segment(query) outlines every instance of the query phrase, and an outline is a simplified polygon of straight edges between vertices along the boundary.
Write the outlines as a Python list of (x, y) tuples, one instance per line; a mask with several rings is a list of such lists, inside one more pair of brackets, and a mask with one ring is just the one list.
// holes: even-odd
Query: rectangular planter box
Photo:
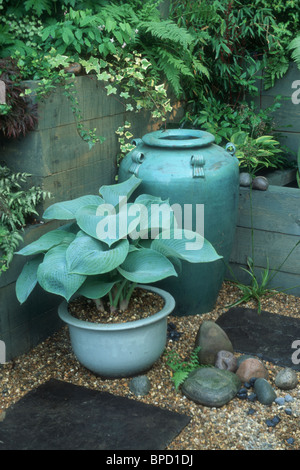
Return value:
[[(254, 256), (255, 272), (260, 280), (260, 274), (267, 266), (268, 261), (271, 270), (279, 267), (300, 239), (300, 189), (271, 184), (267, 191), (252, 190), (253, 233), (255, 250)], [(245, 284), (249, 283), (250, 278), (240, 267), (247, 268), (247, 256), (252, 257), (251, 219), (250, 200), (250, 189), (240, 187), (239, 214), (234, 247), (230, 260), (230, 265), (237, 279)], [(299, 245), (280, 269), (270, 285), (280, 290), (290, 289), (286, 292), (300, 297), (300, 247)], [(280, 172), (274, 175), (274, 181), (279, 183), (286, 177)], [(229, 271), (227, 276), (232, 279)]]

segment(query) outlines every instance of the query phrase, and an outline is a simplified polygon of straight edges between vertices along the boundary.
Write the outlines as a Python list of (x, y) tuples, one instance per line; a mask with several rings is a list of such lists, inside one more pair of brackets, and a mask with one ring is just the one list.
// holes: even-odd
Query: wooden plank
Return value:
[[(19, 244), (18, 250), (29, 244), (36, 240), (47, 232), (56, 228), (64, 222), (53, 221), (49, 221), (42, 224), (28, 226), (25, 230), (23, 236), (23, 242)], [(0, 288), (9, 284), (15, 282), (28, 258), (19, 255), (15, 255), (8, 271), (7, 271), (0, 276)]]
[(37, 315), (55, 308), (62, 302), (62, 298), (46, 292), (38, 285), (36, 287), (27, 300), (21, 305), (16, 297), (15, 290), (15, 283), (8, 284), (10, 285), (5, 286), (0, 289), (1, 301), (0, 309), (1, 329), (3, 333), (11, 330), (23, 324), (29, 324), (32, 318)]
[(101, 161), (86, 165), (85, 166), (54, 174), (47, 177), (40, 181), (43, 189), (49, 191), (53, 194), (52, 200), (46, 199), (43, 205), (43, 211), (53, 203), (76, 198), (88, 194), (98, 194), (100, 186), (113, 183), (116, 173), (116, 168), (114, 163), (110, 159)]
[(5, 342), (6, 350), (6, 362), (10, 361), (16, 357), (21, 355), (27, 352), (31, 349), (30, 334), (27, 324), (23, 324), (11, 330), (1, 333), (1, 339)]
[[(277, 132), (281, 132), (286, 131), (300, 133), (300, 105), (293, 104), (290, 97), (286, 98), (281, 101), (281, 106), (276, 111), (273, 115), (274, 119), (274, 127)], [(265, 109), (271, 106), (274, 102), (274, 97), (269, 95), (261, 95), (261, 108)]]
[(35, 176), (45, 177), (52, 174), (80, 167), (90, 163), (109, 158), (115, 161), (119, 149), (117, 137), (115, 130), (124, 123), (125, 119), (124, 115), (120, 115), (84, 122), (87, 129), (97, 128), (99, 134), (105, 137), (106, 141), (102, 144), (98, 143), (90, 150), (87, 143), (82, 140), (77, 133), (75, 124), (57, 127), (54, 129), (44, 129), (39, 132), (35, 131), (27, 135), (22, 142), (22, 146), (17, 142), (10, 141), (4, 143), (3, 149), (3, 153), (10, 168), (14, 171), (25, 171)]
[(119, 149), (118, 137), (115, 132), (119, 126), (124, 125), (126, 119), (132, 123), (131, 133), (136, 137), (141, 137), (152, 130), (156, 129), (158, 125), (151, 122), (150, 113), (144, 113), (140, 116), (134, 113), (130, 116), (124, 114), (94, 119), (90, 121), (85, 122), (86, 129), (90, 129), (97, 128), (97, 134), (107, 138), (103, 144), (98, 143), (90, 150), (87, 144), (78, 136), (75, 124), (73, 124), (57, 127), (53, 129), (44, 129), (40, 131), (35, 131), (27, 135), (22, 141), (22, 146), (17, 141), (11, 141), (3, 143), (3, 152), (10, 167), (14, 171), (25, 171), (35, 176), (42, 177), (46, 177), (59, 172), (66, 171), (99, 161), (106, 160), (112, 160), (111, 164), (115, 164)]
[(6, 360), (7, 362), (21, 355), (29, 352), (34, 347), (56, 332), (62, 325), (62, 323), (57, 314), (57, 308), (56, 308), (43, 312), (38, 312), (38, 314), (28, 322), (24, 322), (14, 328), (4, 331), (0, 330), (0, 339), (5, 342), (6, 350)]
[(270, 185), (280, 186), (284, 186), (296, 180), (296, 169), (288, 169), (286, 170), (276, 170), (272, 172), (265, 174), (266, 179), (267, 178)]
[[(101, 117), (124, 113), (125, 107), (117, 97), (113, 95), (107, 96), (105, 88), (106, 83), (94, 79), (88, 76), (82, 76), (75, 79), (76, 96), (79, 102), (79, 107), (84, 120), (89, 120), (97, 117)], [(57, 88), (51, 95), (38, 102), (38, 113), (39, 115), (38, 130), (48, 129), (63, 125), (72, 124), (74, 121), (74, 116), (72, 111), (70, 102), (64, 94), (63, 88)], [(25, 83), (30, 89), (35, 89), (38, 84), (34, 81), (26, 81)]]
[[(299, 237), (295, 236), (259, 230), (253, 230), (254, 248), (254, 256), (252, 253), (252, 246), (251, 229), (238, 227), (236, 231), (234, 246), (230, 257), (230, 261), (241, 265), (247, 264), (247, 257), (253, 257), (255, 265), (266, 268), (268, 259), (270, 268), (276, 268), (281, 265), (299, 240)], [(287, 273), (300, 274), (300, 246), (298, 246), (288, 258), (280, 270)]]
[(284, 146), (288, 148), (288, 154), (289, 160), (296, 160), (296, 156), (300, 147), (300, 132), (281, 131), (278, 137), (278, 140), (282, 146)]
[[(298, 188), (289, 188), (270, 185), (267, 191), (262, 191), (252, 190), (253, 221), (253, 226), (255, 229), (271, 231), (300, 236), (300, 192)], [(251, 227), (250, 193), (249, 189), (244, 188), (240, 188), (239, 213), (238, 221), (237, 225), (241, 227)]]

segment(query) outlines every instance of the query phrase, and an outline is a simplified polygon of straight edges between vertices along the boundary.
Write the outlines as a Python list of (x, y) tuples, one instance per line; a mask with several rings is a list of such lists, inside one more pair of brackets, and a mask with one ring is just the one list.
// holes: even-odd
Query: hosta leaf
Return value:
[(70, 243), (75, 239), (75, 234), (68, 232), (64, 230), (57, 229), (47, 233), (43, 235), (37, 240), (28, 245), (15, 254), (26, 256), (33, 255), (46, 252), (50, 249), (62, 243)]
[(43, 262), (38, 266), (37, 277), (38, 281), (42, 288), (48, 292), (64, 297), (68, 301), (77, 292), (87, 277), (82, 275), (69, 273), (67, 267), (66, 256), (66, 252), (69, 245), (62, 244), (51, 249), (45, 256)]
[(28, 261), (24, 266), (16, 282), (16, 296), (20, 303), (24, 303), (37, 284), (37, 271), (40, 264), (43, 260), (44, 255), (38, 255), (38, 256)]
[(86, 275), (94, 275), (106, 273), (111, 271), (121, 264), (125, 259), (128, 253), (129, 247), (129, 243), (127, 239), (121, 240), (115, 244), (113, 248), (108, 248), (108, 246), (102, 242), (93, 238), (81, 231), (80, 231), (74, 241), (69, 246), (66, 253), (67, 264), (69, 272)]
[(76, 235), (78, 233), (79, 229), (78, 224), (77, 226), (76, 222), (73, 222), (65, 224), (61, 226), (56, 230), (61, 230), (67, 232), (72, 233)]
[(137, 197), (134, 204), (140, 205), (145, 210), (141, 210), (141, 220), (138, 229), (140, 238), (155, 238), (161, 231), (175, 228), (177, 227), (177, 223), (174, 212), (169, 204), (168, 200), (164, 201), (159, 197), (144, 194)]
[(210, 243), (197, 233), (189, 230), (183, 230), (177, 229), (170, 232), (163, 232), (152, 241), (151, 248), (169, 257), (173, 256), (192, 263), (212, 262), (222, 258), (223, 257), (219, 256), (214, 248)]
[(107, 293), (111, 291), (112, 287), (118, 282), (118, 280), (112, 281), (108, 281), (105, 277), (101, 276), (92, 276), (88, 277), (79, 290), (78, 294), (90, 299), (96, 299), (104, 297)]
[(155, 282), (171, 276), (177, 276), (177, 274), (172, 263), (162, 254), (154, 250), (145, 248), (142, 248), (137, 251), (130, 252), (123, 264), (117, 268), (121, 275), (132, 282), (147, 283)]
[(104, 202), (99, 196), (95, 195), (87, 195), (72, 200), (56, 203), (47, 208), (43, 215), (43, 219), (47, 219), (70, 220), (75, 219), (75, 213), (81, 208), (87, 205), (93, 204), (96, 205), (100, 205)]
[(130, 197), (135, 190), (141, 183), (142, 180), (137, 178), (133, 174), (129, 179), (121, 183), (110, 185), (106, 185), (102, 186), (99, 190), (100, 196), (102, 196), (106, 203), (111, 204), (115, 207), (119, 204), (120, 200), (125, 199), (125, 197), (128, 201)]
[(113, 206), (105, 204), (101, 206), (101, 212), (98, 210), (100, 206), (91, 205), (84, 207), (76, 213), (76, 219), (78, 224), (82, 231), (94, 238), (95, 238), (110, 246), (112, 245), (121, 239), (127, 237), (130, 231), (133, 231), (139, 223), (139, 218), (134, 215), (130, 215), (130, 208), (133, 204), (126, 204), (119, 213), (116, 213)]

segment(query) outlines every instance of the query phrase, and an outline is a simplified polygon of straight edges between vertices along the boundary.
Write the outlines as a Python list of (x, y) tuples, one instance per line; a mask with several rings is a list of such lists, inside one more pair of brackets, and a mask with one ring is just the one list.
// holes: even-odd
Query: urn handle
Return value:
[(137, 176), (138, 174), (139, 169), (145, 158), (145, 154), (144, 154), (141, 152), (136, 152), (131, 155), (132, 162), (129, 168), (129, 172)]
[(133, 145), (137, 146), (142, 144), (143, 142), (141, 138), (136, 138), (131, 141), (132, 145)]
[(226, 144), (225, 149), (225, 150), (233, 156), (235, 156), (236, 149), (235, 145), (231, 142), (230, 142)]
[(193, 167), (193, 178), (203, 178), (205, 177), (204, 170), (205, 160), (202, 154), (198, 155), (192, 155), (191, 160), (191, 164)]

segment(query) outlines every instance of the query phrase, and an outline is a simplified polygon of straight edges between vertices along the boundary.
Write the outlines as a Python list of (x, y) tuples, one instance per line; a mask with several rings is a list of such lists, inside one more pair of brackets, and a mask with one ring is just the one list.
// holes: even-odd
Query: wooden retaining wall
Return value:
[[(134, 113), (124, 112), (124, 107), (115, 95), (108, 96), (99, 81), (86, 76), (76, 78), (77, 94), (84, 119), (83, 123), (86, 129), (97, 128), (97, 134), (106, 137), (104, 144), (97, 144), (90, 150), (78, 135), (70, 104), (60, 89), (38, 104), (39, 121), (37, 128), (25, 137), (17, 140), (0, 140), (0, 149), (1, 161), (5, 161), (13, 171), (31, 173), (30, 185), (37, 185), (52, 193), (52, 197), (39, 206), (40, 216), (49, 205), (60, 201), (72, 199), (87, 194), (97, 194), (101, 185), (114, 183), (117, 172), (116, 157), (119, 151), (118, 140), (115, 131), (127, 121), (132, 123), (131, 131), (135, 138), (141, 137), (152, 130), (156, 130), (160, 124), (154, 124), (150, 118), (150, 113)], [(20, 306), (15, 294), (15, 286), (16, 280), (27, 258), (15, 256), (9, 270), (0, 276), (0, 340), (5, 342), (7, 361), (26, 352), (57, 330), (61, 323), (57, 314), (57, 306), (64, 299), (46, 293), (37, 286), (27, 301)], [(24, 243), (20, 247), (34, 241), (49, 230), (56, 228), (57, 222), (50, 221), (45, 224), (30, 226), (25, 230)], [(180, 112), (175, 105), (175, 111), (170, 120), (179, 119)], [(35, 82), (27, 82), (28, 85), (34, 88)]]
[[(300, 239), (300, 189), (295, 188), (270, 185), (267, 191), (252, 190), (253, 235), (255, 248), (254, 255), (255, 272), (260, 280), (260, 275), (267, 266), (268, 261), (271, 270), (279, 267)], [(248, 284), (251, 279), (240, 267), (247, 268), (247, 256), (252, 257), (252, 243), (250, 189), (240, 187), (239, 214), (234, 247), (230, 259), (230, 266), (239, 281)], [(292, 254), (282, 266), (270, 285), (280, 290), (290, 289), (286, 292), (300, 297), (300, 246), (298, 246)], [(228, 272), (228, 277), (232, 279), (232, 274)]]
[[(124, 107), (116, 95), (107, 95), (102, 83), (88, 76), (76, 77), (76, 85), (77, 95), (82, 113), (84, 118), (83, 123), (86, 129), (97, 128), (97, 134), (106, 137), (104, 144), (96, 144), (90, 151), (87, 144), (78, 136), (70, 103), (60, 88), (38, 105), (39, 122), (35, 131), (31, 132), (24, 138), (16, 140), (4, 140), (0, 143), (1, 159), (6, 161), (9, 167), (15, 171), (25, 171), (32, 174), (32, 183), (39, 185), (44, 189), (51, 192), (53, 196), (51, 201), (47, 200), (42, 209), (55, 202), (74, 198), (83, 195), (97, 193), (102, 184), (112, 184), (117, 173), (116, 158), (119, 151), (118, 140), (115, 131), (127, 121), (132, 123), (131, 133), (136, 137), (141, 137), (146, 133), (157, 128), (158, 124), (152, 123), (149, 113), (140, 113), (124, 112)], [(26, 82), (28, 86), (34, 88), (36, 82)]]

